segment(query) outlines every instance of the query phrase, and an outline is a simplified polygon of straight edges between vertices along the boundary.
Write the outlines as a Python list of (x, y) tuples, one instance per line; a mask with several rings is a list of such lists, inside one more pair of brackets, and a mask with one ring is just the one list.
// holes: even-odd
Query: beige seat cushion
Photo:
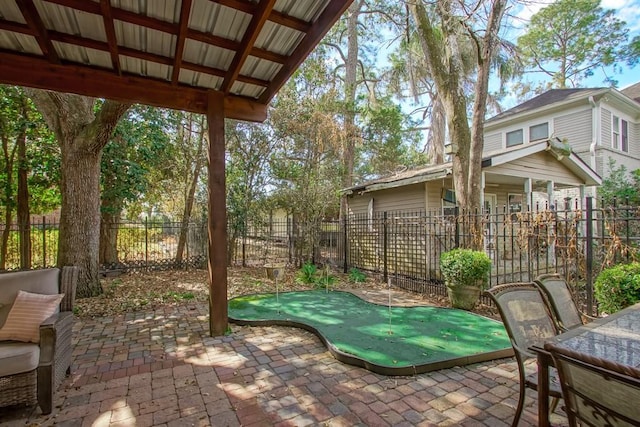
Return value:
[(37, 368), (39, 361), (40, 353), (40, 349), (37, 344), (16, 342), (0, 342), (0, 377), (22, 373), (31, 371)]
[(40, 335), (39, 328), (41, 323), (56, 312), (64, 294), (45, 295), (27, 292), (20, 290), (4, 324), (0, 330), (0, 340), (12, 340), (38, 343), (40, 339)]

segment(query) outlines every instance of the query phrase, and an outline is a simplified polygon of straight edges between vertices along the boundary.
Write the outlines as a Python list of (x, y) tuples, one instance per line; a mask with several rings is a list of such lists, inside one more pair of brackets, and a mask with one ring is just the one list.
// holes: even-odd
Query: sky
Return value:
[[(618, 18), (626, 22), (629, 33), (629, 40), (636, 36), (640, 36), (640, 0), (601, 0), (600, 6), (605, 9), (614, 9)], [(526, 30), (526, 26), (532, 15), (546, 5), (550, 4), (553, 0), (517, 0), (521, 3), (527, 3), (526, 7), (522, 6), (508, 12), (516, 18), (508, 21), (510, 26), (502, 36), (515, 43), (518, 37)], [(632, 69), (624, 65), (621, 74), (612, 75), (618, 82), (617, 89), (622, 89), (640, 81), (640, 64)], [(605, 86), (604, 80), (605, 76), (602, 72), (595, 72), (593, 76), (583, 81), (581, 86), (588, 87), (601, 87)], [(416, 104), (409, 98), (400, 103), (402, 110), (406, 113), (416, 112), (416, 108), (423, 106), (424, 102), (420, 101)], [(502, 111), (516, 106), (519, 102), (515, 95), (514, 95), (504, 97), (500, 102)], [(385, 65), (389, 65), (386, 56), (392, 48), (388, 46), (379, 53), (378, 59)], [(498, 79), (494, 77), (490, 82), (491, 89), (497, 89), (499, 84)], [(420, 113), (412, 115), (414, 119), (419, 120)], [(539, 73), (539, 79), (548, 81)], [(534, 81), (533, 74), (528, 79)]]
[[(612, 9), (616, 11), (616, 16), (620, 19), (626, 22), (629, 33), (629, 40), (636, 36), (640, 36), (640, 0), (601, 0), (600, 6), (604, 9)], [(513, 38), (514, 43), (523, 30), (530, 17), (552, 1), (546, 0), (539, 1), (529, 1), (526, 7), (522, 7), (517, 11), (513, 11), (516, 18), (515, 23), (519, 22), (523, 25), (518, 29), (517, 27), (506, 37)], [(636, 66), (633, 70), (625, 66), (622, 73), (614, 76), (618, 82), (618, 88), (620, 89), (640, 81), (640, 66)], [(604, 75), (597, 72), (592, 77), (586, 80), (584, 86), (597, 87), (603, 86)]]

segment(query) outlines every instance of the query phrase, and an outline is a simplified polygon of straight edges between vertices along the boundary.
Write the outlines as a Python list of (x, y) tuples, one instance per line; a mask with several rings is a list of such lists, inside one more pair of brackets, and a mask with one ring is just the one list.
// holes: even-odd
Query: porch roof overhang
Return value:
[(225, 155), (224, 118), (261, 122), (266, 119), (269, 102), (349, 6), (353, 0), (0, 0), (0, 83), (43, 89), (206, 114), (209, 123), (208, 172), (209, 176), (208, 225), (210, 330), (212, 335), (223, 335), (228, 329), (226, 246), (217, 243), (226, 241)]
[[(599, 175), (594, 171), (576, 154), (561, 141), (555, 140), (543, 140), (503, 150), (487, 153), (482, 161), (482, 169), (489, 171), (492, 166), (497, 166), (541, 152), (548, 152), (558, 161), (570, 170), (576, 177), (580, 184), (589, 186), (600, 185), (602, 181)], [(452, 162), (424, 167), (399, 173), (374, 180), (342, 190), (341, 195), (362, 194), (379, 190), (388, 189), (445, 178), (452, 176)], [(487, 182), (491, 183), (492, 176), (490, 174)], [(541, 179), (545, 177), (530, 177)], [(565, 183), (557, 183), (561, 186)]]
[(224, 97), (225, 117), (258, 122), (265, 120), (267, 107), (272, 98), (352, 2), (341, 0), (88, 0), (2, 0), (0, 4), (0, 83), (31, 87), (202, 113), (207, 113), (208, 95), (213, 92)]
[(601, 177), (581, 158), (564, 143), (555, 137), (554, 139), (540, 140), (540, 141), (490, 153), (483, 160), (482, 165), (483, 169), (507, 163), (520, 158), (543, 152), (548, 152), (575, 175), (580, 180), (583, 185), (592, 186), (601, 185), (602, 181)]

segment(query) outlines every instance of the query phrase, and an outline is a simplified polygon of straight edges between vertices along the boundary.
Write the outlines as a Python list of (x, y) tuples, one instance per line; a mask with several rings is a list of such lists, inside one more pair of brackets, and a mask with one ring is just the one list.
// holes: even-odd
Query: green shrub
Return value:
[(320, 276), (315, 278), (314, 287), (320, 289), (325, 289), (326, 287), (330, 287), (336, 283), (337, 279), (335, 276), (331, 275), (327, 272), (325, 275), (324, 273)]
[(297, 273), (296, 278), (296, 282), (302, 284), (316, 284), (316, 278), (317, 268), (314, 264), (307, 262), (302, 267)]
[(598, 276), (594, 285), (594, 292), (599, 305), (600, 310), (610, 314), (634, 304), (640, 300), (640, 263), (636, 262), (629, 264), (622, 264), (603, 270)]
[(491, 268), (491, 261), (487, 254), (481, 251), (476, 251), (469, 249), (453, 249), (442, 254), (440, 260), (440, 269), (447, 285), (449, 287), (474, 285), (481, 280), (481, 287), (486, 288), (488, 284), (488, 279)]
[(354, 283), (362, 283), (366, 282), (367, 277), (363, 272), (356, 268), (351, 268), (349, 271), (349, 280)]

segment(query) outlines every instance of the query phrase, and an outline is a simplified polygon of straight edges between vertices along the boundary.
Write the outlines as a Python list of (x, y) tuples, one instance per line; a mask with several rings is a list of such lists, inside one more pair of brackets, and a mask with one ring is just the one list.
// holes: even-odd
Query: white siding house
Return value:
[[(640, 168), (640, 83), (623, 90), (608, 88), (582, 89), (560, 89), (548, 91), (489, 119), (485, 124), (485, 153), (531, 143), (544, 138), (558, 139), (568, 142), (573, 152), (582, 159), (602, 178), (608, 177), (610, 159), (614, 160), (617, 166), (624, 165), (629, 172)], [(561, 191), (552, 196), (558, 201), (568, 195), (575, 196), (576, 192)], [(585, 194), (596, 195), (596, 188), (588, 188)]]

